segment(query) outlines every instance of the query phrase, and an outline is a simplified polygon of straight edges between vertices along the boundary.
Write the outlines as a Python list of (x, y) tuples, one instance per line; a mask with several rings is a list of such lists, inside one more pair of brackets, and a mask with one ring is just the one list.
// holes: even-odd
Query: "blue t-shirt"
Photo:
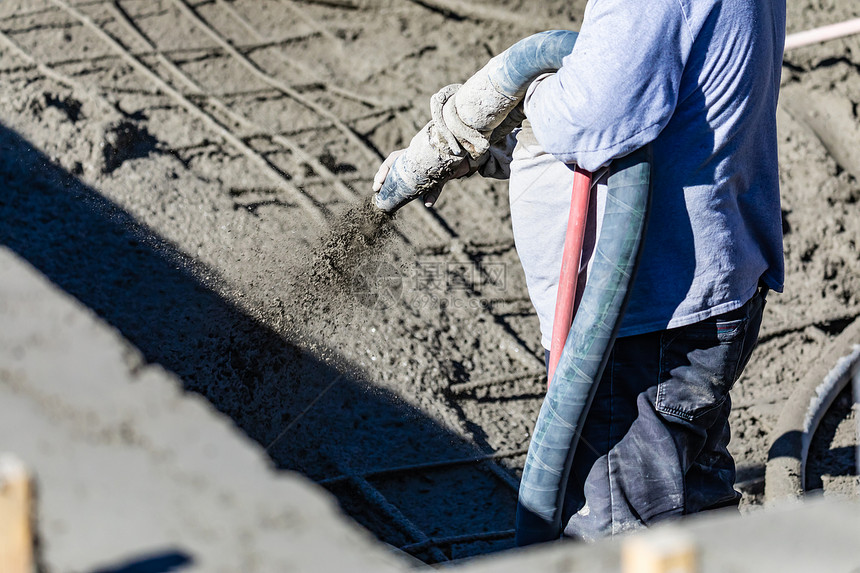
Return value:
[[(782, 292), (784, 276), (777, 156), (776, 113), (785, 29), (785, 0), (590, 0), (575, 47), (559, 71), (531, 85), (524, 107), (538, 144), (555, 162), (576, 163), (591, 171), (651, 142), (653, 151), (653, 200), (641, 262), (620, 334), (624, 336), (686, 325), (737, 308), (751, 298), (761, 278), (771, 289)], [(515, 236), (532, 299), (541, 317), (544, 345), (548, 343), (559, 269), (546, 269), (547, 261), (559, 268), (567, 215), (571, 188), (561, 178), (553, 185), (530, 183), (531, 174), (548, 170), (519, 170), (516, 154), (511, 167), (511, 205)]]

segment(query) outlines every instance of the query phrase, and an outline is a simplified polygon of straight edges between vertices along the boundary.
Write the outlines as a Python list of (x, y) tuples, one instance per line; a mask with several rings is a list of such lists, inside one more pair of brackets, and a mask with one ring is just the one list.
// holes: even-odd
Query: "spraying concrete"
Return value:
[[(579, 435), (617, 333), (639, 259), (650, 202), (650, 149), (644, 148), (613, 162), (608, 180), (608, 196), (590, 279), (583, 289), (583, 312), (574, 320), (560, 357), (555, 358), (560, 367), (556, 372), (536, 424), (520, 484), (516, 529), (518, 546), (559, 539), (562, 528), (562, 512), (568, 478)], [(431, 103), (435, 117), (413, 138), (408, 149), (398, 157), (373, 200), (381, 211), (393, 212), (420, 195), (437, 195), (463, 160), (464, 151), (477, 161), (489, 150), (490, 141), (502, 139), (516, 124), (506, 120), (522, 99), (530, 83), (543, 73), (557, 70), (573, 49), (577, 33), (557, 30), (535, 34), (520, 41), (493, 59), (456, 91), (447, 87)], [(572, 301), (575, 288), (566, 294), (560, 291), (561, 304)], [(579, 264), (564, 267), (564, 273), (577, 275)], [(584, 221), (570, 220), (567, 228), (584, 227)], [(571, 217), (585, 216), (585, 209), (571, 211)], [(572, 284), (569, 277), (562, 276), (562, 283)], [(587, 198), (588, 184), (581, 190)]]
[[(490, 455), (516, 478), (545, 388), (540, 357), (531, 356), (534, 367), (512, 358), (514, 335), (538, 353), (537, 322), (529, 308), (512, 243), (504, 186), (476, 179), (450, 183), (434, 215), (452, 231), (448, 236), (407, 211), (380, 227), (395, 228), (392, 238), (371, 249), (386, 256), (399, 248), (430, 270), (443, 269), (455, 252), (508, 270), (503, 288), (429, 290), (448, 306), (409, 304), (410, 284), (396, 307), (381, 313), (359, 305), (360, 320), (339, 305), (305, 325), (289, 316), (308, 316), (290, 283), (311, 267), (328, 232), (260, 169), (65, 14), (32, 0), (0, 2), (4, 33), (38, 61), (0, 49), (3, 126), (24, 138), (36, 171), (54, 165), (68, 175), (47, 181), (24, 173), (4, 189), (0, 238), (52, 281), (109, 322), (123, 341), (178, 375), (170, 394), (147, 378), (131, 385), (157, 401), (177, 401), (176, 414), (203, 399), (225, 420), (223, 432), (269, 446), (304, 410), (308, 411), (259, 461), (321, 481), (343, 474), (325, 458), (334, 453), (352, 472)], [(209, 46), (196, 25), (168, 9), (119, 2), (161, 53), (145, 59), (167, 81), (189, 83), (153, 63), (155, 57), (178, 60), (216, 112), (220, 104), (256, 124), (241, 133), (319, 204), (337, 213), (352, 205), (331, 191), (333, 177), (364, 195), (382, 151), (404, 147), (427, 118), (424, 103), (440, 84), (471, 76), (494, 53), (535, 31), (533, 18), (577, 27), (586, 1), (554, 0), (540, 3), (499, 2), (498, 9), (516, 16), (502, 23), (486, 13), (471, 17), (434, 12), (421, 3), (405, 3), (396, 10), (380, 2), (296, 4), (302, 19), (285, 3), (220, 2), (198, 6), (221, 33), (242, 43), (263, 42), (252, 56), (265, 71), (301, 87), (300, 96), (330, 110), (373, 147), (363, 148), (304, 105), (252, 77), (221, 50)], [(761, 501), (767, 447), (782, 406), (812, 360), (860, 311), (858, 266), (857, 165), (830, 143), (860, 141), (850, 103), (860, 87), (852, 38), (799, 49), (787, 57), (779, 116), (785, 239), (791, 291), (768, 302), (768, 323), (750, 369), (733, 391), (735, 435), (730, 446), (738, 460), (743, 512), (756, 511)], [(435, 540), (513, 527), (513, 493), (476, 463), (378, 478), (373, 482), (412, 523)], [(96, 542), (129, 558), (128, 548), (100, 528), (53, 525), (45, 531), (50, 565), (57, 570), (94, 570), (124, 562), (120, 556), (82, 549)], [(329, 486), (342, 510), (386, 543), (399, 547), (420, 543), (344, 482)], [(105, 459), (89, 449), (87, 436), (63, 432), (70, 448), (40, 449), (40, 455), (56, 457), (57, 480), (44, 483), (44, 511), (53, 512), (72, 506), (62, 451), (75, 452), (75, 475), (84, 464)], [(339, 372), (306, 370), (286, 348), (307, 330), (321, 345), (306, 352), (338, 353), (374, 382), (359, 386), (341, 381), (322, 394)], [(855, 2), (838, 0), (824, 9), (807, 1), (788, 5), (790, 32), (858, 16)], [(128, 144), (110, 133), (126, 121), (157, 140), (146, 153), (116, 154), (117, 164), (108, 174), (102, 146)], [(147, 482), (169, 501), (180, 498), (214, 513), (222, 491), (164, 480)], [(207, 422), (186, 415), (167, 422), (140, 415), (131, 427), (141, 435), (206, 434)], [(46, 410), (45, 423), (21, 410), (8, 418), (11, 436), (52, 444), (50, 426), (64, 419)], [(328, 181), (267, 140), (265, 133), (281, 133), (332, 169)], [(511, 538), (478, 539), (441, 546), (447, 558), (461, 558), (511, 547)], [(137, 53), (152, 50), (112, 23), (114, 3), (80, 6)], [(127, 214), (86, 218), (78, 210), (89, 201), (77, 182), (81, 180)], [(117, 506), (134, 511), (136, 524), (157, 523), (155, 505), (131, 494), (118, 496)], [(228, 528), (232, 540), (261, 521), (239, 497), (243, 518), (209, 519)], [(211, 281), (178, 280), (191, 258), (207, 267)], [(198, 551), (216, 557), (234, 546), (202, 534)], [(128, 472), (117, 493), (136, 492), (142, 473)], [(255, 505), (275, 509), (269, 490), (253, 486)], [(159, 236), (183, 256), (156, 260)], [(251, 480), (248, 465), (231, 454), (225, 464)], [(271, 527), (265, 544), (273, 550), (289, 548)], [(22, 173), (22, 163), (6, 152), (5, 174)], [(23, 338), (14, 352), (37, 353), (38, 340)], [(279, 563), (257, 552), (258, 570), (278, 569)], [(111, 443), (119, 456), (137, 452), (118, 437)], [(148, 229), (155, 240), (121, 232), (125, 226)], [(88, 404), (102, 420), (111, 407), (100, 400)], [(53, 308), (46, 296), (32, 303), (48, 312)], [(221, 565), (241, 569), (234, 552)], [(807, 122), (806, 108), (828, 120)], [(52, 349), (43, 354), (45, 365), (60, 356)], [(65, 371), (56, 386), (68, 396)], [(84, 503), (89, 522), (94, 523), (93, 505)], [(73, 75), (77, 88), (56, 79)], [(65, 559), (64, 546), (82, 559)], [(118, 377), (99, 397), (117, 389)], [(426, 548), (417, 557), (436, 561)], [(405, 401), (416, 406), (400, 417)], [(46, 70), (44, 62), (68, 62)]]

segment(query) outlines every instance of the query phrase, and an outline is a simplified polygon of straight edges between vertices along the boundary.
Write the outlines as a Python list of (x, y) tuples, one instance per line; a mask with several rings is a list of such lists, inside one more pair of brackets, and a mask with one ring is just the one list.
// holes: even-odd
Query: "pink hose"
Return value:
[(548, 373), (548, 382), (551, 382), (571, 326), (576, 310), (576, 298), (578, 277), (583, 245), (592, 177), (591, 173), (576, 166), (575, 171), (571, 199), (571, 205), (566, 234), (553, 325)]
[(792, 34), (786, 37), (785, 42), (785, 51), (799, 47), (831, 40), (851, 35), (860, 33), (860, 18), (854, 19), (834, 24)]

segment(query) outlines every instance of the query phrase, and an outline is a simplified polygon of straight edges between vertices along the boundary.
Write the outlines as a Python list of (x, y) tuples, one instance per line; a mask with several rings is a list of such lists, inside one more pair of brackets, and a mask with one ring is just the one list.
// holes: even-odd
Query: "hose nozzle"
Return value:
[(391, 214), (419, 196), (422, 193), (406, 182), (401, 174), (403, 160), (404, 156), (397, 158), (388, 173), (382, 187), (373, 197), (373, 202), (378, 209)]

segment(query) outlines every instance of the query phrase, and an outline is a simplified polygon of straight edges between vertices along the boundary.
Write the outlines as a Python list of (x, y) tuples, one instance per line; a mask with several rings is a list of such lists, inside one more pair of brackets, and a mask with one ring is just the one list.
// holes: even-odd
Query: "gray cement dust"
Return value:
[(334, 222), (330, 231), (324, 238), (315, 258), (311, 276), (312, 282), (322, 285), (344, 288), (348, 288), (356, 278), (357, 271), (369, 260), (377, 256), (394, 235), (391, 224), (393, 216), (380, 210), (369, 199), (349, 209)]
[[(319, 341), (334, 329), (352, 327), (355, 310), (364, 310), (374, 305), (374, 264), (384, 259), (393, 245), (396, 234), (393, 225), (393, 216), (380, 210), (368, 199), (351, 207), (335, 218), (328, 230), (310, 244), (310, 253), (298, 254), (295, 268), (290, 281), (289, 290), (292, 303), (286, 320), (296, 328), (295, 333), (306, 342)], [(319, 351), (322, 346), (311, 344)]]

